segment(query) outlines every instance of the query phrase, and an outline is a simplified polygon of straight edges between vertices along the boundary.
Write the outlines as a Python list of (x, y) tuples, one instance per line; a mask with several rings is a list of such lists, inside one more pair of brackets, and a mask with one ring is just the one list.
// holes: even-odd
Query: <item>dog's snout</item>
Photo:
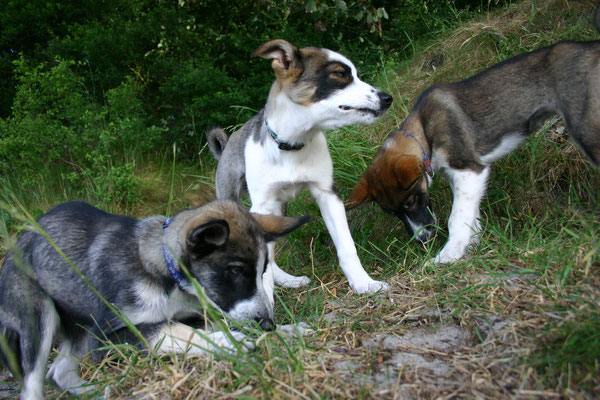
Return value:
[(256, 321), (259, 325), (264, 331), (272, 331), (276, 328), (275, 324), (271, 318), (267, 318), (265, 319), (261, 318), (257, 318)]
[(388, 108), (390, 107), (393, 101), (393, 97), (389, 94), (385, 92), (381, 91), (379, 91), (378, 94), (378, 96), (380, 100), (383, 107), (387, 109)]
[(425, 227), (415, 236), (415, 240), (421, 243), (426, 243), (432, 236), (434, 229), (431, 227)]

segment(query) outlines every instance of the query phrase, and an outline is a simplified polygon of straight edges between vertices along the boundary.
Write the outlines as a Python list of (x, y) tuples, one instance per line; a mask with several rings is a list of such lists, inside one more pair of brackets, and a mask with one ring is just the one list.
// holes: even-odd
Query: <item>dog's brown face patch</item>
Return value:
[(293, 90), (297, 93), (297, 100), (302, 104), (308, 104), (315, 103), (327, 98), (336, 92), (345, 88), (353, 82), (352, 70), (349, 66), (342, 62), (329, 59), (326, 52), (321, 49), (313, 48), (306, 48), (301, 50), (304, 68), (303, 73), (299, 76), (297, 81)]
[(403, 221), (407, 230), (412, 234), (418, 233), (417, 239), (421, 241), (427, 241), (431, 233), (431, 228), (426, 226), (434, 224), (435, 220), (431, 211), (428, 193), (428, 184), (421, 159), (413, 155), (400, 154), (396, 151), (384, 151), (378, 155), (354, 188), (346, 207), (348, 209), (355, 207), (367, 201), (375, 201), (384, 211), (395, 215)]
[(394, 213), (396, 210), (404, 208), (405, 204), (417, 193), (427, 191), (427, 184), (418, 158), (411, 155), (401, 155), (390, 152), (382, 152), (373, 162), (357, 184), (349, 199), (349, 208), (359, 205), (366, 201), (375, 201), (386, 211)]
[(277, 38), (262, 45), (251, 55), (273, 60), (271, 64), (277, 78), (275, 89), (284, 91), (294, 102), (306, 106), (317, 102), (326, 98), (354, 82), (351, 67), (342, 62), (330, 59), (326, 50), (318, 48), (310, 47), (299, 49), (287, 41)]

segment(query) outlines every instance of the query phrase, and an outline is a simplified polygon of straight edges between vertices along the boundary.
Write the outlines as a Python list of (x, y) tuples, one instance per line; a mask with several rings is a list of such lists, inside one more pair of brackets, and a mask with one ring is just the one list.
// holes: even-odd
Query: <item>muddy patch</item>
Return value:
[[(330, 353), (340, 356), (330, 359), (330, 368), (344, 380), (349, 380), (373, 387), (379, 394), (392, 393), (403, 393), (402, 398), (419, 398), (426, 394), (423, 384), (430, 383), (433, 387), (442, 381), (459, 386), (464, 383), (457, 379), (457, 372), (475, 368), (469, 364), (474, 353), (493, 353), (499, 344), (509, 340), (504, 332), (510, 328), (510, 319), (497, 315), (491, 315), (474, 317), (468, 325), (463, 326), (443, 312), (422, 310), (422, 314), (406, 319), (406, 325), (399, 327), (398, 332), (377, 333), (363, 337), (358, 346), (333, 346), (329, 348)], [(424, 318), (433, 323), (424, 326), (418, 322)], [(327, 316), (329, 321), (333, 314)]]
[(386, 350), (391, 351), (393, 355), (387, 363), (397, 368), (427, 369), (437, 376), (447, 376), (451, 370), (445, 361), (448, 357), (448, 353), (460, 346), (467, 346), (473, 342), (471, 335), (461, 329), (457, 324), (440, 325), (436, 330), (418, 329), (404, 333), (403, 335), (381, 334), (363, 341), (363, 345), (368, 349)]

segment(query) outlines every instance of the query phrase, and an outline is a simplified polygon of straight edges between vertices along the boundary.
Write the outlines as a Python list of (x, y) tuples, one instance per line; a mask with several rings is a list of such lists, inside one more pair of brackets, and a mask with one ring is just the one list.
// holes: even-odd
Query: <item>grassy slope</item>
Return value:
[[(198, 359), (179, 357), (156, 359), (125, 348), (100, 366), (86, 365), (84, 373), (115, 397), (143, 396), (193, 398), (203, 396), (291, 398), (312, 397), (476, 397), (599, 396), (600, 262), (600, 174), (591, 168), (560, 133), (564, 129), (559, 121), (550, 123), (517, 151), (494, 166), (489, 189), (482, 205), (483, 232), (480, 246), (472, 252), (472, 258), (439, 268), (426, 263), (440, 249), (446, 238), (445, 221), (449, 213), (451, 194), (446, 184), (437, 177), (432, 188), (433, 204), (442, 227), (435, 239), (424, 247), (412, 242), (399, 222), (370, 205), (349, 213), (350, 224), (363, 264), (373, 277), (391, 282), (390, 296), (360, 297), (350, 293), (325, 227), (308, 195), (303, 195), (287, 208), (290, 215), (314, 215), (309, 225), (279, 244), (278, 264), (291, 273), (308, 275), (313, 281), (307, 289), (278, 289), (277, 323), (307, 321), (317, 332), (299, 340), (272, 334), (262, 336), (256, 352), (234, 358)], [(373, 126), (344, 129), (328, 134), (340, 193), (346, 196), (386, 133), (404, 118), (414, 98), (433, 82), (458, 80), (512, 55), (564, 39), (595, 39), (599, 36), (588, 23), (592, 2), (547, 1), (525, 1), (442, 34), (432, 43), (416, 46), (415, 57), (407, 63), (389, 62), (377, 85), (391, 92), (397, 101), (384, 120)], [(211, 182), (214, 164), (205, 150), (200, 170), (176, 166), (173, 176), (168, 151), (162, 160), (139, 168), (144, 203), (126, 213), (139, 216), (169, 212), (205, 201), (212, 196)], [(422, 337), (456, 327), (462, 340), (441, 342), (388, 346), (377, 338)], [(69, 194), (61, 193), (24, 201), (30, 209), (42, 211)], [(448, 366), (442, 374), (410, 362), (398, 363), (398, 354)]]

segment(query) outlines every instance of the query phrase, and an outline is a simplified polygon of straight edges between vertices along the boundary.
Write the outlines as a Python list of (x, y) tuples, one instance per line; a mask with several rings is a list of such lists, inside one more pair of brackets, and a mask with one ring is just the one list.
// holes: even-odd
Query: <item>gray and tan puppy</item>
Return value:
[[(566, 41), (511, 58), (465, 80), (455, 83), (434, 85), (420, 95), (411, 111), (400, 127), (386, 138), (379, 152), (356, 186), (347, 204), (347, 210), (366, 201), (375, 201), (386, 211), (396, 215), (403, 220), (406, 228), (418, 241), (426, 241), (432, 235), (435, 218), (430, 209), (428, 188), (431, 181), (430, 174), (438, 171), (449, 182), (454, 196), (451, 213), (448, 223), (449, 239), (439, 254), (432, 260), (437, 263), (450, 263), (463, 257), (470, 243), (477, 238), (480, 201), (485, 192), (491, 164), (517, 148), (533, 129), (550, 116), (557, 114), (564, 118), (571, 139), (595, 166), (600, 165), (600, 41), (580, 42)], [(596, 28), (600, 26), (600, 13), (597, 9), (594, 17)]]
[[(273, 309), (263, 287), (262, 276), (268, 262), (266, 243), (303, 225), (307, 218), (289, 218), (251, 214), (232, 201), (214, 201), (204, 206), (180, 212), (170, 219), (158, 216), (142, 220), (109, 214), (82, 202), (70, 202), (59, 205), (38, 219), (38, 224), (64, 254), (78, 269), (83, 278), (42, 234), (29, 230), (19, 238), (16, 248), (9, 253), (0, 271), (0, 329), (6, 344), (0, 354), (15, 376), (23, 376), (22, 399), (43, 399), (43, 385), (49, 353), (55, 339), (61, 335), (59, 352), (48, 373), (59, 387), (77, 393), (91, 389), (78, 375), (79, 360), (85, 354), (99, 347), (98, 338), (109, 336), (135, 338), (106, 303), (111, 304), (142, 332), (148, 344), (159, 352), (200, 354), (236, 348), (226, 333), (217, 331), (196, 335), (191, 327), (180, 322), (199, 318), (199, 299), (189, 277), (196, 279), (205, 292), (208, 301), (231, 318), (241, 321), (255, 320), (265, 329), (273, 329)], [(230, 332), (236, 340), (245, 339), (242, 332)], [(185, 266), (190, 275), (181, 270), (179, 261)]]

